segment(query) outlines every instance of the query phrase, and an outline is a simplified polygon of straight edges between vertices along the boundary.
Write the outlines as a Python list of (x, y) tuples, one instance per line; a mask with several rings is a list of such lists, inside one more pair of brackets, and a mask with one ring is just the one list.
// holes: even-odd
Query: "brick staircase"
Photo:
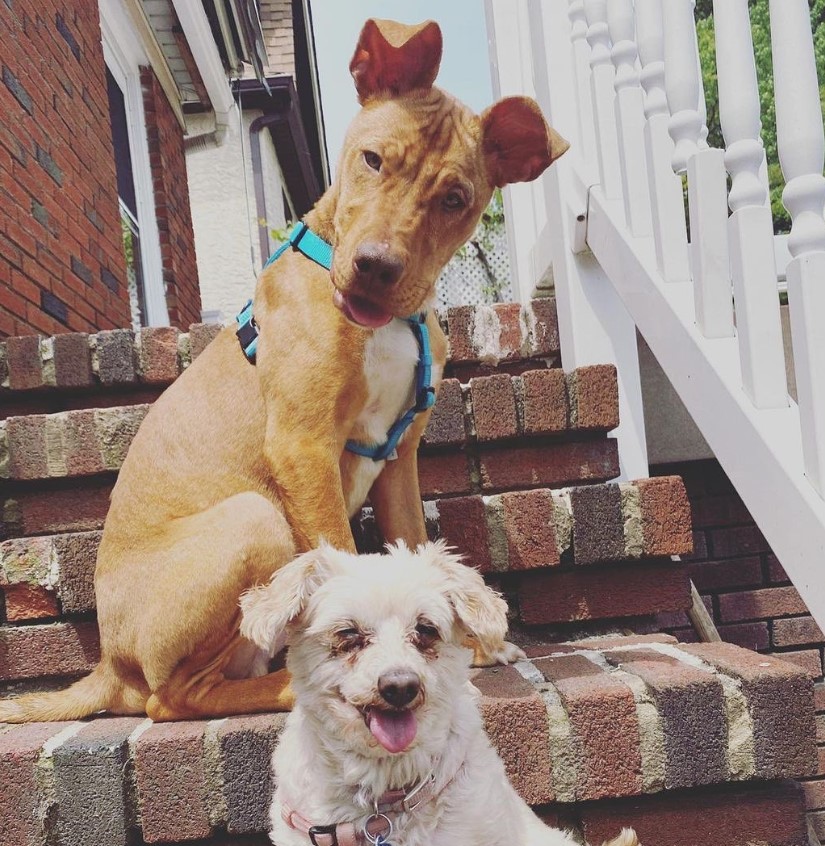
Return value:
[[(670, 477), (613, 483), (619, 472), (616, 444), (607, 433), (618, 424), (616, 374), (611, 366), (585, 367), (565, 375), (560, 368), (554, 302), (548, 298), (531, 304), (451, 309), (443, 320), (450, 337), (451, 361), (420, 455), (420, 475), (429, 532), (458, 546), (510, 600), (513, 638), (525, 647), (529, 660), (476, 672), (487, 728), (518, 790), (551, 821), (572, 827), (594, 844), (633, 824), (645, 846), (742, 846), (749, 843), (794, 846), (809, 844), (801, 788), (794, 780), (816, 772), (813, 683), (799, 667), (727, 644), (683, 644), (656, 631), (655, 615), (683, 613), (691, 604), (687, 568), (677, 557), (691, 553), (690, 509), (681, 479)], [(193, 326), (187, 335), (170, 328), (6, 340), (0, 347), (0, 538), (0, 580), (5, 606), (0, 635), (0, 682), (7, 691), (53, 686), (88, 670), (98, 658), (92, 582), (95, 556), (110, 490), (132, 437), (153, 398), (211, 341), (216, 327)], [(270, 787), (269, 756), (284, 716), (262, 715), (157, 726), (139, 717), (0, 728), (0, 846), (132, 846), (139, 843), (263, 844)], [(361, 549), (379, 545), (368, 508), (353, 525)]]

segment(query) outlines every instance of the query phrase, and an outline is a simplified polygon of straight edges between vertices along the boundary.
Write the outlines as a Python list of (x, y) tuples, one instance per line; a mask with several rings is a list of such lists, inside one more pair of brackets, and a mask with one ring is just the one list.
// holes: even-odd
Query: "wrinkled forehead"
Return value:
[(419, 172), (427, 167), (450, 166), (469, 179), (474, 179), (481, 173), (480, 146), (481, 131), (479, 118), (469, 109), (453, 97), (437, 88), (428, 91), (393, 99), (373, 99), (362, 108), (349, 129), (346, 142), (347, 148), (370, 149), (378, 147), (384, 160)]
[(453, 618), (453, 611), (447, 597), (443, 576), (432, 567), (421, 562), (408, 566), (400, 565), (389, 556), (374, 556), (378, 561), (360, 561), (345, 571), (330, 578), (313, 594), (307, 608), (310, 629), (321, 630), (342, 623), (356, 623), (375, 629), (384, 621), (391, 619), (399, 621), (404, 625), (414, 625), (422, 615), (438, 626), (449, 626)]

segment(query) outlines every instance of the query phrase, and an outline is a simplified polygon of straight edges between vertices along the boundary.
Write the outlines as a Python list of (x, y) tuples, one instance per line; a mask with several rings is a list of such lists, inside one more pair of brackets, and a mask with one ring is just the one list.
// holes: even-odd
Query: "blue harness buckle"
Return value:
[(250, 362), (254, 364), (256, 360), (257, 345), (259, 333), (258, 327), (254, 319), (252, 308), (253, 302), (251, 298), (236, 317), (239, 327), (236, 332), (240, 344), (245, 356)]
[(429, 409), (435, 404), (436, 398), (435, 389), (434, 385), (430, 385), (418, 392), (416, 406), (415, 405), (416, 411), (421, 412)]

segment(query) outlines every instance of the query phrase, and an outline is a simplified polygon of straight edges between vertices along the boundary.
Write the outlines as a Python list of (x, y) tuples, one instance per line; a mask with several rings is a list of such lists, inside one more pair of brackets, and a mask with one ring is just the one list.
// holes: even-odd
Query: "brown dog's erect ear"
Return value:
[(350, 64), (350, 72), (354, 78), (359, 100), (362, 104), (370, 97), (383, 91), (396, 95), (418, 88), (428, 88), (432, 86), (438, 72), (442, 53), (442, 35), (438, 24), (432, 21), (413, 26), (387, 20), (369, 19), (363, 26), (356, 49)]
[(483, 148), (488, 171), (495, 186), (500, 187), (510, 183), (531, 181), (537, 178), (549, 165), (569, 148), (569, 143), (546, 123), (536, 102), (528, 97), (507, 97), (482, 112)]
[(312, 593), (329, 576), (331, 568), (331, 558), (336, 552), (330, 547), (322, 547), (299, 556), (274, 573), (270, 583), (249, 589), (240, 597), (242, 616), (240, 628), (241, 635), (269, 653), (271, 658), (286, 645), (289, 625), (299, 617)]
[(466, 631), (477, 639), (486, 654), (496, 654), (501, 648), (507, 632), (507, 606), (500, 594), (488, 587), (479, 573), (474, 569), (462, 563), (462, 558), (447, 547), (443, 541), (425, 544), (421, 549), (422, 553), (445, 574), (447, 581), (447, 596), (458, 619)]

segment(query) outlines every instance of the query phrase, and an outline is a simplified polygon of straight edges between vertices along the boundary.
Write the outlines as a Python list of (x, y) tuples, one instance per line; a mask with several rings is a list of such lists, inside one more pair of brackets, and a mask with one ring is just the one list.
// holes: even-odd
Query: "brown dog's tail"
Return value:
[(64, 690), (24, 695), (14, 699), (0, 700), (0, 723), (18, 723), (72, 720), (81, 718), (110, 707), (118, 687), (118, 682), (104, 664), (99, 664), (91, 674), (79, 680)]

